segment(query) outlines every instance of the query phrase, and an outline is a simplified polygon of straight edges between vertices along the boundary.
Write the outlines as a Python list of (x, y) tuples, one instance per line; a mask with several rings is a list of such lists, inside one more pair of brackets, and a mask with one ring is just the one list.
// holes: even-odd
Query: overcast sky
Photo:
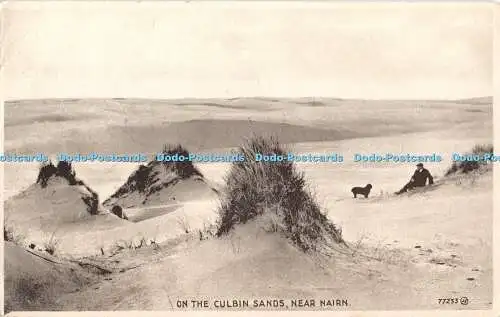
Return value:
[(51, 3), (10, 2), (4, 13), (4, 99), (80, 97), (140, 97), (149, 98), (264, 96), (325, 96), (346, 98), (407, 99), (434, 98), (445, 99), (492, 95), (493, 5), (456, 3), (445, 4), (379, 3), (336, 4), (332, 3), (235, 3), (225, 2), (203, 3), (105, 3), (101, 2)]

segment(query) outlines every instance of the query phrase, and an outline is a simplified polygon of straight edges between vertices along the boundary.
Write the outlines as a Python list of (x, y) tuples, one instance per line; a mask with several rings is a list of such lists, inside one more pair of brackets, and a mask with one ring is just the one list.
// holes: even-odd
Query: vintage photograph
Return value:
[(2, 82), (4, 102), (4, 149), (0, 159), (4, 167), (3, 214), (4, 238), (4, 311), (301, 310), (352, 311), (381, 310), (492, 310), (493, 294), (493, 167), (500, 159), (493, 149), (493, 7), (487, 3), (433, 3), (224, 2), (10, 2), (2, 9)]

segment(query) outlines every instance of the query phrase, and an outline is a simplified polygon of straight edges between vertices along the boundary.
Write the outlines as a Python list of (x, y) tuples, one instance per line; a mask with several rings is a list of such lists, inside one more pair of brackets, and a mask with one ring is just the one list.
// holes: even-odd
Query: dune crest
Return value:
[(36, 182), (17, 195), (5, 202), (5, 216), (10, 220), (16, 220), (23, 221), (31, 219), (41, 219), (54, 225), (66, 222), (74, 222), (101, 213), (102, 209), (99, 206), (99, 199), (98, 194), (77, 177), (70, 163), (60, 161), (56, 167), (51, 162), (41, 167)]
[[(141, 206), (149, 206), (175, 204), (195, 200), (215, 198), (218, 192), (216, 188), (209, 183), (191, 161), (178, 162), (153, 160), (146, 165), (140, 165), (138, 169), (130, 175), (126, 182), (110, 197), (102, 203), (104, 206), (109, 207), (115, 205), (119, 205), (125, 208), (131, 208)], [(175, 146), (165, 146), (163, 150), (163, 154), (170, 155), (189, 156), (189, 152), (179, 145)]]

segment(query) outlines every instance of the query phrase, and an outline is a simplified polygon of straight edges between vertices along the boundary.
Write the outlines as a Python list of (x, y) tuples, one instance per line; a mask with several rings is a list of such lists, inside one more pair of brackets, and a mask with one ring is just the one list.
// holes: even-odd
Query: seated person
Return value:
[(422, 187), (426, 186), (427, 178), (429, 181), (429, 185), (432, 185), (434, 183), (433, 178), (429, 171), (428, 170), (424, 168), (422, 163), (417, 163), (417, 168), (409, 182), (405, 185), (402, 189), (395, 193), (397, 195), (401, 194), (416, 187)]

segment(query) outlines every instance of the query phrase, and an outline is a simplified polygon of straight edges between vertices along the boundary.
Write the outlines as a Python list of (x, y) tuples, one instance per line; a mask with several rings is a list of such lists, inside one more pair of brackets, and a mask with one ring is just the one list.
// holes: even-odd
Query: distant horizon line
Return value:
[(289, 97), (267, 96), (257, 96), (225, 97), (188, 97), (168, 98), (134, 97), (57, 97), (35, 98), (4, 99), (3, 102), (37, 101), (46, 101), (50, 100), (59, 101), (99, 100), (162, 100), (166, 101), (171, 100), (236, 100), (252, 99), (273, 100), (280, 101), (278, 100), (303, 99), (329, 99), (341, 101), (343, 100), (348, 101), (439, 101), (443, 102), (448, 101), (464, 101), (469, 100), (490, 99), (493, 101), (494, 95), (478, 96), (450, 99), (430, 98), (426, 99), (424, 98), (420, 99), (414, 98), (404, 99), (406, 98), (347, 98), (328, 96), (311, 96)]

